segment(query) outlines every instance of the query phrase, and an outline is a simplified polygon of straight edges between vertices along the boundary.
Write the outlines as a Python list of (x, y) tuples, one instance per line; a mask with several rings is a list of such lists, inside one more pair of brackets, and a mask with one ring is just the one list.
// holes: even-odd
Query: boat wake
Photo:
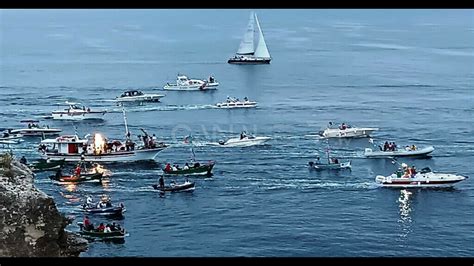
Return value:
[[(154, 106), (145, 106), (145, 105), (127, 108), (127, 112), (137, 112), (156, 111), (166, 111), (187, 110), (198, 110), (209, 109), (213, 109), (216, 107), (213, 105), (208, 104), (204, 105), (176, 105)], [(111, 113), (121, 113), (122, 111), (121, 107), (116, 107), (118, 108), (114, 108), (109, 111)]]

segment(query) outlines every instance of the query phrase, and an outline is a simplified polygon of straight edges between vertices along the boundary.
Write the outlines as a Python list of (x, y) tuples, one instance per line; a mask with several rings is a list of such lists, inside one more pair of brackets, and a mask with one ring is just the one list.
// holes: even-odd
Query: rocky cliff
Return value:
[(7, 257), (54, 257), (77, 256), (87, 249), (87, 240), (86, 240), (75, 234), (65, 231), (64, 229), (70, 221), (57, 210), (55, 203), (52, 198), (34, 187), (33, 174), (28, 167), (14, 160), (7, 154), (0, 156), (0, 256)]

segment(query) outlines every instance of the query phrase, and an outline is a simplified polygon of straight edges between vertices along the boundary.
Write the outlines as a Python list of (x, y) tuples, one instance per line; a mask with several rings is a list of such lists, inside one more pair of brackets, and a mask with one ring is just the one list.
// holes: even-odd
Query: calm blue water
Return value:
[[(157, 163), (112, 165), (105, 167), (112, 172), (109, 182), (99, 185), (57, 186), (43, 174), (37, 176), (37, 186), (54, 197), (61, 211), (81, 219), (76, 207), (85, 196), (106, 194), (128, 206), (125, 218), (121, 222), (131, 234), (123, 244), (93, 242), (85, 256), (474, 256), (474, 213), (473, 154), (474, 11), (467, 10), (257, 10), (273, 61), (270, 65), (254, 66), (229, 65), (225, 62), (237, 49), (249, 16), (248, 10), (3, 10), (0, 14), (0, 127), (18, 127), (20, 119), (46, 116), (62, 102), (71, 100), (113, 111), (103, 123), (71, 123), (46, 120), (51, 126), (61, 127), (65, 133), (73, 133), (75, 124), (80, 135), (100, 131), (111, 138), (121, 138), (125, 132), (120, 111), (110, 100), (128, 88), (136, 88), (148, 92), (160, 92), (161, 85), (173, 81), (178, 71), (199, 79), (213, 74), (221, 84), (217, 92), (167, 92), (161, 103), (128, 108), (128, 124), (136, 135), (142, 126), (175, 146), (158, 154)], [(329, 173), (310, 173), (304, 166), (318, 155), (323, 155), (326, 144), (310, 136), (325, 126), (328, 121), (344, 121), (355, 125), (380, 127), (374, 135), (376, 141), (392, 140), (400, 144), (435, 145), (432, 159), (406, 160), (420, 168), (427, 166), (439, 171), (461, 173), (472, 177), (450, 189), (417, 189), (407, 190), (378, 188), (373, 181), (377, 174), (389, 174), (397, 168), (388, 160), (367, 160), (362, 157), (363, 149), (369, 145), (367, 139), (330, 142), (332, 152), (340, 158), (353, 160), (353, 172)], [(189, 147), (182, 145), (182, 138), (190, 133), (194, 135), (198, 160), (217, 160), (214, 178), (196, 180), (197, 187), (194, 193), (159, 196), (151, 187), (160, 172), (158, 163), (168, 161), (182, 163), (189, 159)], [(239, 134), (243, 130), (272, 138), (268, 145), (244, 148), (224, 148), (207, 144)], [(246, 96), (259, 102), (260, 108), (249, 110), (220, 110), (209, 107), (229, 95), (242, 98)], [(14, 149), (15, 154), (36, 158), (35, 147), (39, 140), (23, 143)]]

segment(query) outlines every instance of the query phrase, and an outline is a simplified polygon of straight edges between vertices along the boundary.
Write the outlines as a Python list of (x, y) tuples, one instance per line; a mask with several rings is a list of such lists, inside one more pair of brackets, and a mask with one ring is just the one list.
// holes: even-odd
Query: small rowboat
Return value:
[(161, 192), (190, 192), (194, 191), (195, 187), (195, 184), (196, 183), (187, 181), (182, 184), (173, 184), (169, 186), (160, 187), (159, 185), (155, 184), (154, 183), (153, 188), (160, 191)]
[(87, 182), (101, 182), (103, 175), (103, 173), (94, 173), (90, 174), (82, 174), (79, 176), (72, 175), (68, 176), (63, 176), (59, 178), (56, 178), (56, 176), (51, 176), (51, 178), (57, 181), (62, 182), (72, 183)]
[(162, 169), (165, 176), (166, 175), (185, 175), (183, 176), (190, 175), (199, 175), (212, 176), (212, 172), (211, 172), (216, 162), (212, 161), (207, 164), (199, 165), (201, 164), (195, 163), (194, 166), (190, 167), (187, 169), (180, 169), (175, 171), (171, 170), (166, 171), (165, 168)]
[(351, 170), (351, 161), (347, 161), (349, 162), (338, 163), (324, 164), (320, 164), (312, 162), (309, 162), (308, 167), (311, 170), (342, 170), (346, 169)]

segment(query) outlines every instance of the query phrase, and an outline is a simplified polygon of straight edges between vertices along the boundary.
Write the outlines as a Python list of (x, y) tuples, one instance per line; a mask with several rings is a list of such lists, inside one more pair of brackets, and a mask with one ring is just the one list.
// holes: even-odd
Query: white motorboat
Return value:
[(370, 137), (370, 134), (376, 131), (380, 129), (376, 128), (362, 128), (354, 127), (347, 125), (343, 124), (337, 128), (335, 128), (331, 127), (333, 123), (329, 123), (331, 124), (323, 131), (319, 132), (320, 137), (325, 138), (353, 138)]
[(246, 31), (238, 49), (234, 57), (228, 59), (228, 64), (269, 64), (271, 60), (271, 57), (268, 50), (256, 13), (251, 13), (250, 16)]
[(20, 134), (24, 136), (41, 136), (46, 135), (44, 136), (58, 135), (63, 130), (55, 128), (51, 128), (48, 126), (42, 126), (40, 125), (38, 120), (35, 120), (29, 119), (27, 120), (23, 120), (19, 122), (24, 123), (28, 123), (28, 124), (27, 128), (15, 129), (10, 130), (10, 133), (15, 135)]
[(227, 102), (217, 103), (216, 106), (218, 108), (228, 109), (243, 108), (254, 108), (257, 106), (257, 102), (248, 100), (245, 96), (244, 101), (240, 101), (240, 100), (228, 97), (226, 101)]
[(126, 133), (127, 139), (122, 142), (118, 140), (109, 141), (98, 132), (91, 138), (84, 137), (83, 139), (76, 135), (67, 135), (52, 139), (46, 139), (41, 142), (39, 149), (43, 158), (53, 160), (62, 160), (76, 162), (80, 161), (93, 162), (126, 162), (139, 161), (154, 160), (158, 154), (169, 146), (163, 143), (157, 143), (154, 137), (148, 135), (146, 131), (142, 129), (144, 135), (142, 139), (143, 145), (138, 145), (131, 139), (131, 135), (128, 128), (124, 109), (124, 116)]
[(452, 186), (456, 183), (464, 180), (468, 178), (464, 176), (452, 174), (444, 173), (437, 173), (433, 172), (428, 167), (421, 170), (420, 172), (413, 175), (404, 175), (400, 169), (398, 171), (388, 176), (377, 175), (375, 179), (376, 183), (384, 187), (405, 188), (432, 187), (441, 187)]
[(434, 151), (434, 147), (432, 146), (428, 146), (424, 147), (420, 147), (422, 148), (415, 147), (415, 149), (409, 148), (402, 149), (398, 149), (393, 151), (383, 151), (381, 148), (379, 151), (375, 150), (375, 151), (370, 148), (366, 148), (364, 152), (364, 156), (368, 158), (380, 158), (401, 157), (418, 157), (427, 156)]
[(12, 133), (12, 129), (8, 129), (0, 133), (0, 141), (15, 140), (21, 139), (24, 135), (20, 133)]
[(78, 103), (73, 103), (65, 102), (68, 104), (68, 108), (62, 110), (52, 111), (52, 118), (56, 120), (88, 120), (86, 119), (93, 120), (103, 120), (104, 115), (108, 112), (105, 110), (92, 110), (83, 106), (79, 106)]
[(169, 84), (169, 83), (163, 87), (164, 90), (181, 91), (199, 91), (216, 90), (219, 84), (214, 78), (215, 77), (210, 76), (208, 80), (191, 79), (184, 75), (178, 74), (176, 81), (176, 84)]
[(225, 141), (222, 140), (218, 142), (220, 146), (231, 147), (245, 147), (250, 146), (259, 145), (263, 144), (271, 139), (270, 137), (257, 137), (249, 135), (243, 134), (238, 138), (232, 138)]
[(116, 98), (116, 101), (119, 102), (160, 102), (161, 97), (162, 98), (166, 96), (165, 95), (159, 94), (145, 94), (141, 91), (135, 90), (128, 90), (130, 91), (126, 91)]

